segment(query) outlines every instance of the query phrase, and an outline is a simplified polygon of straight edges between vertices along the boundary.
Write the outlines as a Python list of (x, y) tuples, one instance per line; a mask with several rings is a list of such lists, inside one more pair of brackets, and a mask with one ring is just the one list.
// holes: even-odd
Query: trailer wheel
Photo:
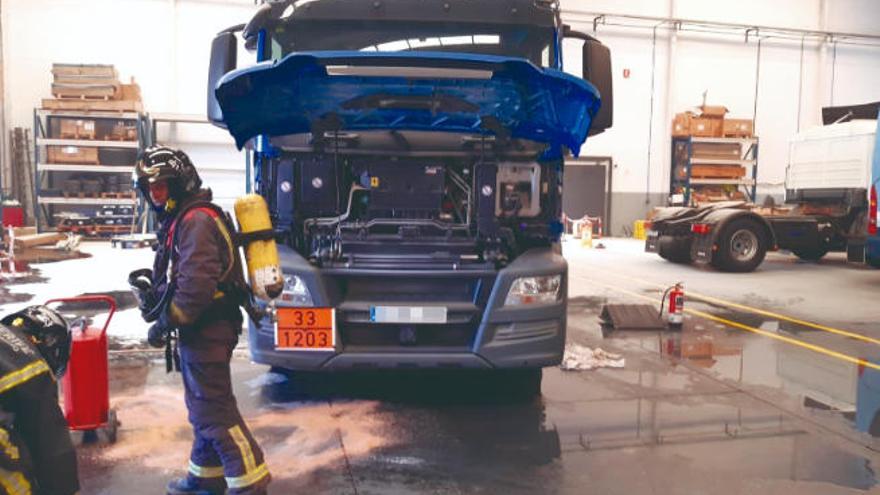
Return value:
[(756, 269), (764, 260), (767, 250), (767, 241), (763, 226), (751, 219), (745, 218), (732, 221), (723, 229), (716, 241), (718, 249), (714, 254), (712, 260), (712, 265), (719, 270), (730, 272), (750, 272)]
[(673, 263), (688, 264), (692, 262), (691, 251), (691, 240), (687, 238), (678, 238), (670, 236), (662, 236), (658, 242), (658, 254), (664, 259)]
[(816, 246), (816, 247), (796, 249), (792, 249), (792, 253), (802, 260), (807, 261), (818, 261), (825, 256), (828, 252), (830, 248), (823, 246)]

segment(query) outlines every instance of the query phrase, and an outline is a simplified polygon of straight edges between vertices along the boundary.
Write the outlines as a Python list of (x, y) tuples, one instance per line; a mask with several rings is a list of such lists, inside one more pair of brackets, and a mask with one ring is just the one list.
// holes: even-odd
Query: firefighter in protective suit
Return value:
[(198, 494), (265, 494), (270, 477), (262, 452), (241, 416), (232, 391), (230, 362), (243, 322), (239, 307), (246, 304), (248, 294), (244, 280), (241, 260), (233, 239), (235, 231), (230, 219), (211, 200), (211, 190), (201, 189), (201, 179), (186, 153), (165, 147), (147, 149), (136, 167), (137, 188), (152, 204), (159, 220), (158, 242), (153, 269), (138, 270), (130, 274), (129, 282), (138, 298), (144, 319), (151, 324), (147, 342), (156, 347), (165, 347), (170, 369), (175, 359), (183, 377), (186, 403), (194, 433), (194, 439), (187, 476), (168, 484), (167, 495)]
[(76, 454), (71, 441), (67, 423), (58, 404), (56, 379), (64, 374), (70, 354), (71, 338), (67, 323), (59, 314), (44, 306), (33, 306), (9, 315), (0, 321), (0, 412), (0, 494), (13, 495), (72, 495), (79, 491)]

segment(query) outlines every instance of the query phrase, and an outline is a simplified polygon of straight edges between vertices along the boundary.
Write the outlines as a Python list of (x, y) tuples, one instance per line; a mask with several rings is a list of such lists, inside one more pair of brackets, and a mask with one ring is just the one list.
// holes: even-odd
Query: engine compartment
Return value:
[(351, 149), (328, 148), (308, 150), (285, 150), (262, 165), (261, 191), (268, 201), (275, 225), (282, 239), (315, 265), (326, 267), (460, 267), (470, 264), (491, 264), (501, 267), (531, 247), (548, 246), (557, 239), (560, 231), (561, 166), (558, 161), (542, 163), (532, 156), (513, 156), (480, 150), (467, 153), (353, 153)]

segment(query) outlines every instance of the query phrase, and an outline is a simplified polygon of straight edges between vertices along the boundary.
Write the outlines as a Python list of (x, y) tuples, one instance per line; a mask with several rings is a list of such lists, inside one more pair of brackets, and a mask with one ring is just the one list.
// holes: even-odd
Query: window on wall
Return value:
[(474, 24), (431, 22), (404, 23), (385, 21), (311, 21), (307, 22), (286, 21), (272, 30), (271, 43), (271, 57), (276, 60), (290, 53), (323, 50), (388, 52), (436, 51), (519, 57), (527, 59), (542, 67), (549, 67), (553, 58), (554, 31), (550, 28), (521, 25), (495, 24)]

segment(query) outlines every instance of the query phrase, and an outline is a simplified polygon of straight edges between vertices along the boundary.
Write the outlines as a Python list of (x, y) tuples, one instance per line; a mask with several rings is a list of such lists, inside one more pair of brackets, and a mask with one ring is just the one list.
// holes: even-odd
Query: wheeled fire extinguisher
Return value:
[(668, 301), (667, 318), (668, 326), (681, 326), (683, 322), (684, 296), (683, 284), (680, 282), (666, 289), (663, 296), (663, 300), (661, 303), (661, 314), (662, 316), (664, 302)]
[(116, 309), (116, 301), (112, 297), (104, 295), (92, 295), (48, 300), (45, 304), (50, 305), (58, 303), (75, 304), (102, 303), (107, 305), (109, 309), (103, 328), (88, 327), (84, 321), (71, 330), (72, 338), (68, 368), (61, 381), (64, 400), (64, 415), (71, 430), (82, 431), (95, 440), (98, 432), (104, 432), (111, 443), (116, 441), (119, 423), (115, 410), (110, 407), (109, 396), (109, 374), (107, 329)]

